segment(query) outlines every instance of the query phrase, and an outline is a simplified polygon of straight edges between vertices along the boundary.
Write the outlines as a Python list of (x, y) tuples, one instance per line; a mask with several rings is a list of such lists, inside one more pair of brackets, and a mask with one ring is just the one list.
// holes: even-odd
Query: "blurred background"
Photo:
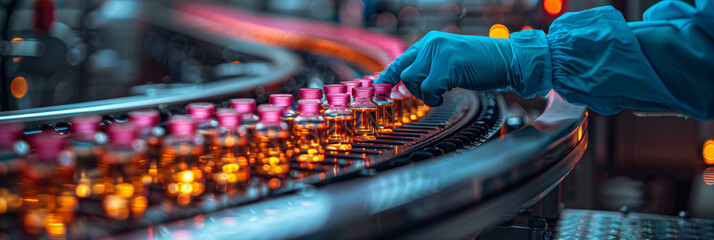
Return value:
[[(0, 72), (0, 111), (9, 111), (92, 101), (154, 92), (177, 87), (196, 86), (214, 80), (216, 72), (205, 67), (206, 62), (228, 61), (224, 59), (207, 59), (205, 49), (197, 48), (180, 38), (146, 35), (142, 30), (147, 27), (142, 20), (153, 14), (145, 9), (145, 2), (126, 0), (0, 0), (0, 53), (2, 57)], [(681, 211), (687, 211), (698, 217), (714, 218), (711, 200), (714, 196), (714, 139), (714, 122), (700, 122), (676, 113), (651, 113), (624, 111), (616, 115), (605, 117), (590, 111), (590, 143), (586, 155), (562, 186), (561, 199), (568, 208), (616, 210), (625, 205), (636, 211), (674, 215)], [(643, 12), (658, 0), (627, 0), (454, 0), (229, 0), (220, 2), (245, 11), (262, 13), (281, 18), (309, 19), (354, 27), (361, 27), (396, 36), (411, 44), (431, 30), (464, 34), (503, 37), (523, 29), (540, 29), (547, 33), (550, 23), (565, 12), (578, 11), (609, 4), (620, 10), (628, 21), (639, 21)], [(343, 80), (363, 70), (349, 68), (324, 58), (303, 55), (301, 60), (307, 63), (301, 70), (301, 79), (309, 82), (312, 77), (328, 83)], [(150, 1), (154, 4), (171, 6), (181, 1)], [(261, 59), (247, 58), (243, 61), (260, 63)], [(258, 43), (266, 43), (260, 39), (251, 39)]]

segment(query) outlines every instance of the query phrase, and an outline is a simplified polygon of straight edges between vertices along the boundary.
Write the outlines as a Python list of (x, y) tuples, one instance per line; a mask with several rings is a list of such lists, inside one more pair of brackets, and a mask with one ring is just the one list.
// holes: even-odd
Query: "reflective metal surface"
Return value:
[(561, 240), (576, 239), (630, 239), (634, 240), (645, 239), (714, 239), (714, 220), (702, 219), (690, 219), (682, 217), (678, 217), (637, 213), (616, 212), (569, 209), (564, 209), (561, 214), (561, 218), (557, 225), (555, 239)]
[(153, 94), (148, 94), (71, 104), (11, 111), (0, 112), (0, 123), (6, 122), (33, 121), (46, 121), (62, 119), (71, 116), (86, 114), (102, 114), (118, 112), (124, 112), (137, 109), (164, 107), (175, 104), (182, 104), (195, 101), (220, 98), (227, 98), (242, 93), (254, 90), (259, 87), (274, 88), (286, 83), (299, 69), (301, 61), (294, 53), (278, 48), (246, 42), (242, 40), (177, 26), (164, 16), (181, 13), (171, 11), (165, 8), (155, 7), (151, 12), (157, 13), (149, 16), (148, 23), (154, 27), (163, 28), (189, 37), (204, 44), (215, 45), (223, 47), (228, 51), (234, 51), (242, 54), (260, 57), (268, 60), (270, 68), (257, 75), (245, 76), (235, 76), (217, 81), (157, 91)]

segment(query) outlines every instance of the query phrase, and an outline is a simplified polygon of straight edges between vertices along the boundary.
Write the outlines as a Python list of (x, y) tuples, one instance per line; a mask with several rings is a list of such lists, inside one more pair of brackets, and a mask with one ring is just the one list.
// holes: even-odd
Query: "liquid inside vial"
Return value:
[(327, 142), (327, 125), (323, 122), (302, 122), (293, 125), (294, 146), (293, 147), (294, 155), (298, 161), (305, 162), (316, 162), (323, 161), (325, 157), (325, 146)]
[(354, 113), (354, 122), (355, 136), (355, 140), (359, 140), (363, 141), (370, 140), (376, 140), (375, 134), (377, 130), (377, 108), (351, 108)]
[(327, 149), (335, 151), (338, 150), (351, 150), (352, 139), (354, 136), (354, 117), (350, 115), (337, 114), (333, 115), (325, 115), (325, 118), (327, 123), (328, 141), (327, 145)]
[(288, 138), (288, 132), (278, 126), (276, 127), (270, 127), (255, 131), (254, 136), (253, 148), (255, 151), (255, 172), (260, 175), (269, 176), (286, 176), (289, 171), (289, 164), (288, 159), (286, 142)]
[(395, 102), (383, 102), (377, 101), (378, 108), (377, 111), (377, 116), (378, 132), (391, 132), (394, 126), (394, 120)]
[(393, 118), (394, 127), (400, 127), (402, 126), (402, 122), (401, 118), (403, 114), (403, 111), (404, 97), (400, 97), (398, 98), (393, 98), (395, 105), (394, 111)]

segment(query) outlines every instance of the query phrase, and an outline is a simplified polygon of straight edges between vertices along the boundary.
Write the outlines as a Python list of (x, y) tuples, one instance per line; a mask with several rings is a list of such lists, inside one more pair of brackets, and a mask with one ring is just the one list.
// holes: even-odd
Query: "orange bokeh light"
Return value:
[(11, 93), (15, 98), (19, 99), (24, 97), (27, 92), (27, 83), (25, 78), (20, 76), (15, 78), (11, 81), (10, 90), (11, 88)]
[(559, 14), (562, 10), (563, 5), (563, 1), (561, 0), (544, 0), (543, 4), (545, 11), (549, 14), (554, 15)]
[(714, 165), (714, 140), (710, 139), (706, 141), (703, 146), (702, 152), (705, 163), (709, 165)]
[(280, 187), (281, 186), (281, 182), (280, 179), (276, 178), (271, 178), (268, 183), (268, 186), (272, 189), (276, 189)]
[(501, 24), (495, 24), (490, 28), (489, 33), (489, 37), (496, 38), (501, 38), (505, 39), (509, 38), (510, 33), (507, 27)]
[(524, 26), (521, 30), (521, 31), (526, 30), (534, 30), (532, 27), (528, 26)]

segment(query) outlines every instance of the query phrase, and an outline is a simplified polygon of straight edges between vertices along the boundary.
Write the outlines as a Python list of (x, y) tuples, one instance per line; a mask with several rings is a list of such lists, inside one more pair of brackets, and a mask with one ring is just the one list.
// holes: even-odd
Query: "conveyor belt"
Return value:
[[(578, 161), (587, 146), (587, 118), (582, 107), (570, 105), (553, 93), (548, 97), (548, 104), (539, 118), (520, 129), (506, 134), (502, 125), (508, 108), (500, 94), (482, 93), (457, 89), (446, 95), (444, 105), (430, 110), (427, 115), (390, 133), (381, 134), (376, 141), (358, 142), (350, 152), (331, 152), (323, 163), (292, 163), (290, 177), (280, 180), (280, 184), (268, 184), (266, 179), (254, 178), (234, 194), (215, 195), (207, 194), (193, 208), (176, 211), (172, 206), (160, 205), (150, 206), (145, 215), (137, 220), (117, 222), (101, 216), (96, 204), (80, 204), (88, 207), (80, 209), (80, 219), (88, 220), (86, 237), (106, 237), (130, 239), (153, 237), (168, 239), (181, 238), (223, 238), (256, 239), (292, 238), (339, 239), (374, 238), (465, 238), (518, 207), (533, 202), (561, 181)], [(275, 63), (275, 74), (220, 81), (190, 91), (169, 93), (159, 96), (137, 96), (103, 102), (0, 113), (0, 121), (35, 121), (59, 119), (78, 114), (124, 112), (131, 109), (171, 105), (178, 106), (190, 101), (205, 100), (220, 102), (235, 94), (254, 91), (257, 86), (278, 86), (288, 81), (300, 61), (283, 50), (243, 43), (242, 37), (211, 29), (201, 32), (200, 24), (191, 25), (192, 29), (179, 28), (171, 23), (173, 19), (156, 20), (153, 24), (206, 43), (266, 57)], [(346, 52), (360, 53), (366, 60), (354, 60), (341, 53), (314, 52), (358, 65), (357, 69), (373, 70), (375, 62), (384, 66), (396, 56), (390, 49), (401, 45), (392, 39), (357, 30), (359, 41), (346, 41)], [(216, 26), (216, 18), (225, 19), (229, 10), (209, 14), (212, 5), (200, 5), (182, 5), (176, 13), (192, 14)], [(329, 27), (299, 37), (320, 37), (334, 43), (345, 37), (325, 37), (341, 28)], [(256, 19), (238, 20), (233, 23), (252, 21)]]

